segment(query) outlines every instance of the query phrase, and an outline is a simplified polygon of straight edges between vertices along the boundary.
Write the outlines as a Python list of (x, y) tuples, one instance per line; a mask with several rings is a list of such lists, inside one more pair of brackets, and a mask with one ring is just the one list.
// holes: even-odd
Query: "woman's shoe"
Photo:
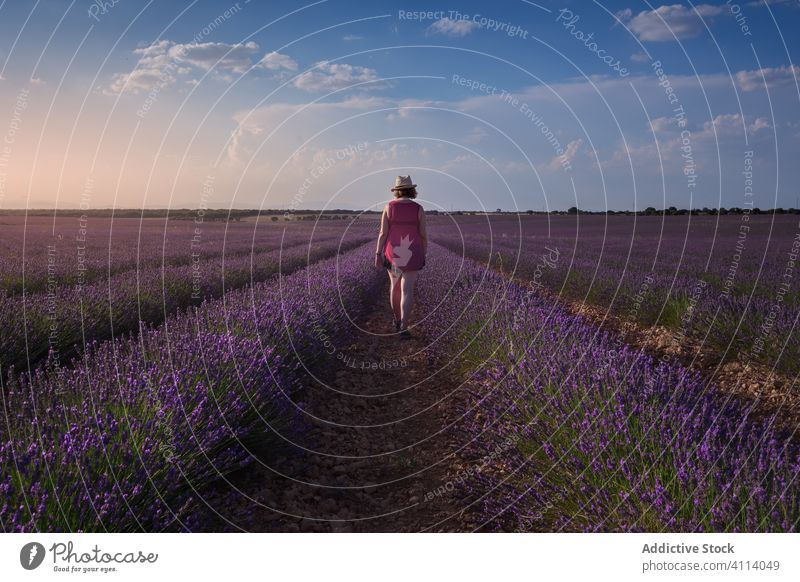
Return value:
[(401, 329), (399, 333), (401, 339), (406, 340), (410, 339), (413, 337), (412, 336), (408, 329)]
[(400, 321), (394, 318), (393, 319), (393, 325), (396, 332), (399, 332), (401, 328), (400, 325)]

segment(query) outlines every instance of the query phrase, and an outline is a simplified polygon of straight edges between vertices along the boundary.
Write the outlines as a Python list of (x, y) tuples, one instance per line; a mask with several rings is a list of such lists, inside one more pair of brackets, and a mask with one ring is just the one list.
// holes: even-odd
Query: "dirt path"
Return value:
[[(369, 532), (470, 531), (473, 526), (462, 510), (466, 503), (455, 495), (454, 480), (462, 466), (455, 452), (463, 443), (464, 433), (460, 419), (467, 397), (453, 368), (443, 368), (419, 334), (408, 340), (400, 339), (393, 330), (385, 293), (381, 293), (360, 322), (358, 335), (338, 352), (316, 382), (310, 379), (301, 397), (305, 409), (312, 415), (315, 428), (301, 444), (311, 451), (295, 451), (270, 469), (258, 463), (237, 476), (235, 483), (250, 499), (238, 495), (237, 509), (227, 518), (247, 531), (300, 531)], [(455, 390), (455, 396), (444, 397)]]

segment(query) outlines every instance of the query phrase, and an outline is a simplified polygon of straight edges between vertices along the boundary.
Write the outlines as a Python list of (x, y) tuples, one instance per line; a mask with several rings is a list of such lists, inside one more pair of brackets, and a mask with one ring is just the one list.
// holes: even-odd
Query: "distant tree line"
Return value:
[(623, 210), (591, 211), (581, 210), (576, 207), (571, 207), (565, 212), (559, 213), (573, 215), (584, 214), (636, 215), (641, 216), (674, 215), (729, 215), (727, 214), (739, 215), (747, 213), (752, 214), (800, 214), (800, 210), (795, 208), (776, 208), (763, 210), (757, 207), (751, 208), (742, 208), (736, 207), (726, 208), (722, 207), (718, 208), (708, 208), (708, 207), (689, 209), (679, 209), (673, 206), (661, 210), (651, 207), (636, 211), (632, 210)]
[[(463, 215), (472, 216), (499, 215), (518, 215), (522, 214), (533, 215), (607, 215), (640, 216), (683, 215), (739, 215), (747, 213), (752, 214), (800, 214), (800, 209), (790, 208), (761, 209), (756, 207), (751, 209), (735, 207), (729, 208), (713, 208), (679, 209), (674, 206), (661, 210), (652, 207), (648, 207), (642, 210), (606, 210), (600, 211), (584, 210), (574, 207), (564, 210), (541, 211), (537, 210), (515, 211), (504, 211), (500, 209), (493, 211), (480, 211), (462, 210), (446, 212), (439, 212), (438, 214), (459, 216)], [(425, 211), (429, 214), (436, 214), (436, 212)]]
[[(250, 209), (99, 209), (90, 210), (66, 209), (0, 209), (0, 216), (47, 216), (76, 217), (84, 215), (91, 217), (141, 218), (167, 218), (174, 220), (196, 220), (199, 216), (205, 221), (238, 221), (250, 217), (259, 217), (263, 220), (279, 221), (357, 219), (362, 215), (378, 215), (381, 210), (369, 210), (365, 211), (341, 209), (320, 210)], [(662, 210), (651, 207), (640, 210), (612, 210), (596, 211), (579, 209), (573, 206), (566, 210), (540, 211), (536, 210), (518, 211), (504, 211), (500, 208), (495, 211), (454, 210), (450, 211), (426, 210), (427, 215), (485, 215), (489, 214), (512, 215), (612, 215), (635, 216), (688, 215), (740, 215), (745, 213), (754, 214), (800, 214), (800, 209), (790, 208), (761, 209), (757, 207), (749, 209), (736, 207), (681, 209), (672, 206)]]
[(72, 209), (0, 209), (0, 216), (46, 216), (79, 217), (84, 215), (90, 217), (143, 218), (169, 218), (175, 220), (194, 220), (201, 216), (207, 222), (220, 221), (239, 221), (248, 217), (267, 217), (273, 220), (283, 219), (292, 220), (336, 219), (348, 217), (356, 218), (361, 214), (376, 214), (380, 211), (359, 211), (343, 209), (316, 210), (254, 209), (109, 209), (88, 210)]

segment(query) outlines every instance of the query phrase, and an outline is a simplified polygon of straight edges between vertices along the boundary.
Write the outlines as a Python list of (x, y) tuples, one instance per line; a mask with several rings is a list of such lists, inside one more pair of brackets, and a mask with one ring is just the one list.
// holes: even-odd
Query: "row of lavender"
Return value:
[(746, 216), (723, 216), (720, 221), (713, 217), (612, 217), (590, 216), (560, 217), (464, 217), (454, 222), (446, 221), (431, 229), (435, 240), (453, 251), (493, 265), (512, 276), (541, 285), (568, 298), (593, 303), (647, 325), (660, 324), (705, 343), (724, 358), (759, 362), (789, 373), (797, 373), (800, 360), (800, 334), (795, 333), (800, 311), (800, 226), (795, 217)]
[(353, 232), (346, 238), (340, 233), (334, 237), (309, 240), (305, 231), (293, 231), (268, 249), (232, 256), (224, 255), (203, 259), (193, 263), (172, 265), (166, 268), (158, 265), (131, 272), (123, 272), (87, 285), (58, 287), (53, 292), (0, 297), (0, 318), (11, 331), (0, 336), (0, 364), (3, 368), (32, 369), (51, 352), (59, 356), (63, 363), (90, 342), (100, 341), (129, 332), (137, 332), (142, 323), (157, 323), (180, 309), (220, 296), (227, 291), (265, 280), (280, 272), (285, 274), (336, 253), (338, 249), (346, 250), (362, 244), (367, 238), (366, 233)]
[(478, 478), (467, 485), (466, 497), (473, 496), (485, 529), (528, 531), (794, 531), (800, 528), (800, 448), (795, 437), (775, 426), (773, 418), (755, 418), (746, 405), (723, 396), (688, 369), (659, 363), (562, 308), (530, 286), (519, 284), (477, 263), (434, 247), (428, 269), (420, 280), (421, 300), (438, 306), (421, 325), (446, 353), (468, 359), (467, 370), (479, 385), (464, 452), (480, 468), (482, 459), (493, 458), (492, 469), (469, 471)]
[(291, 399), (302, 369), (324, 353), (319, 329), (324, 329), (326, 341), (349, 334), (349, 320), (384, 281), (372, 267), (372, 248), (367, 245), (270, 283), (255, 284), (170, 319), (158, 327), (148, 327), (138, 336), (95, 346), (73, 369), (41, 368), (33, 376), (14, 376), (2, 390), (4, 422), (0, 423), (0, 523), (4, 531), (154, 531), (198, 529), (215, 514), (203, 495), (209, 484), (252, 461), (251, 444), (280, 443), (303, 429), (303, 422)]
[[(191, 264), (199, 256), (204, 260), (225, 256), (229, 259), (267, 249), (280, 248), (283, 240), (318, 240), (334, 238), (342, 234), (343, 226), (338, 223), (306, 221), (274, 222), (265, 217), (249, 222), (208, 222), (200, 215), (195, 220), (76, 217), (0, 217), (4, 236), (0, 240), (0, 295), (44, 292), (51, 286), (65, 287), (78, 284), (87, 285), (126, 272), (134, 273), (154, 266), (175, 267)], [(370, 227), (356, 222), (349, 226), (351, 230), (364, 230)]]

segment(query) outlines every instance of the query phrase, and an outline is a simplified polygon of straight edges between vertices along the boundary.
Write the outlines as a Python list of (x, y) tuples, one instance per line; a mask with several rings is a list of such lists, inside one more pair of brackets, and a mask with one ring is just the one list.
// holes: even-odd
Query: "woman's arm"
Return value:
[(419, 229), (422, 240), (423, 253), (427, 253), (427, 235), (426, 220), (424, 210), (420, 205), (419, 212)]

